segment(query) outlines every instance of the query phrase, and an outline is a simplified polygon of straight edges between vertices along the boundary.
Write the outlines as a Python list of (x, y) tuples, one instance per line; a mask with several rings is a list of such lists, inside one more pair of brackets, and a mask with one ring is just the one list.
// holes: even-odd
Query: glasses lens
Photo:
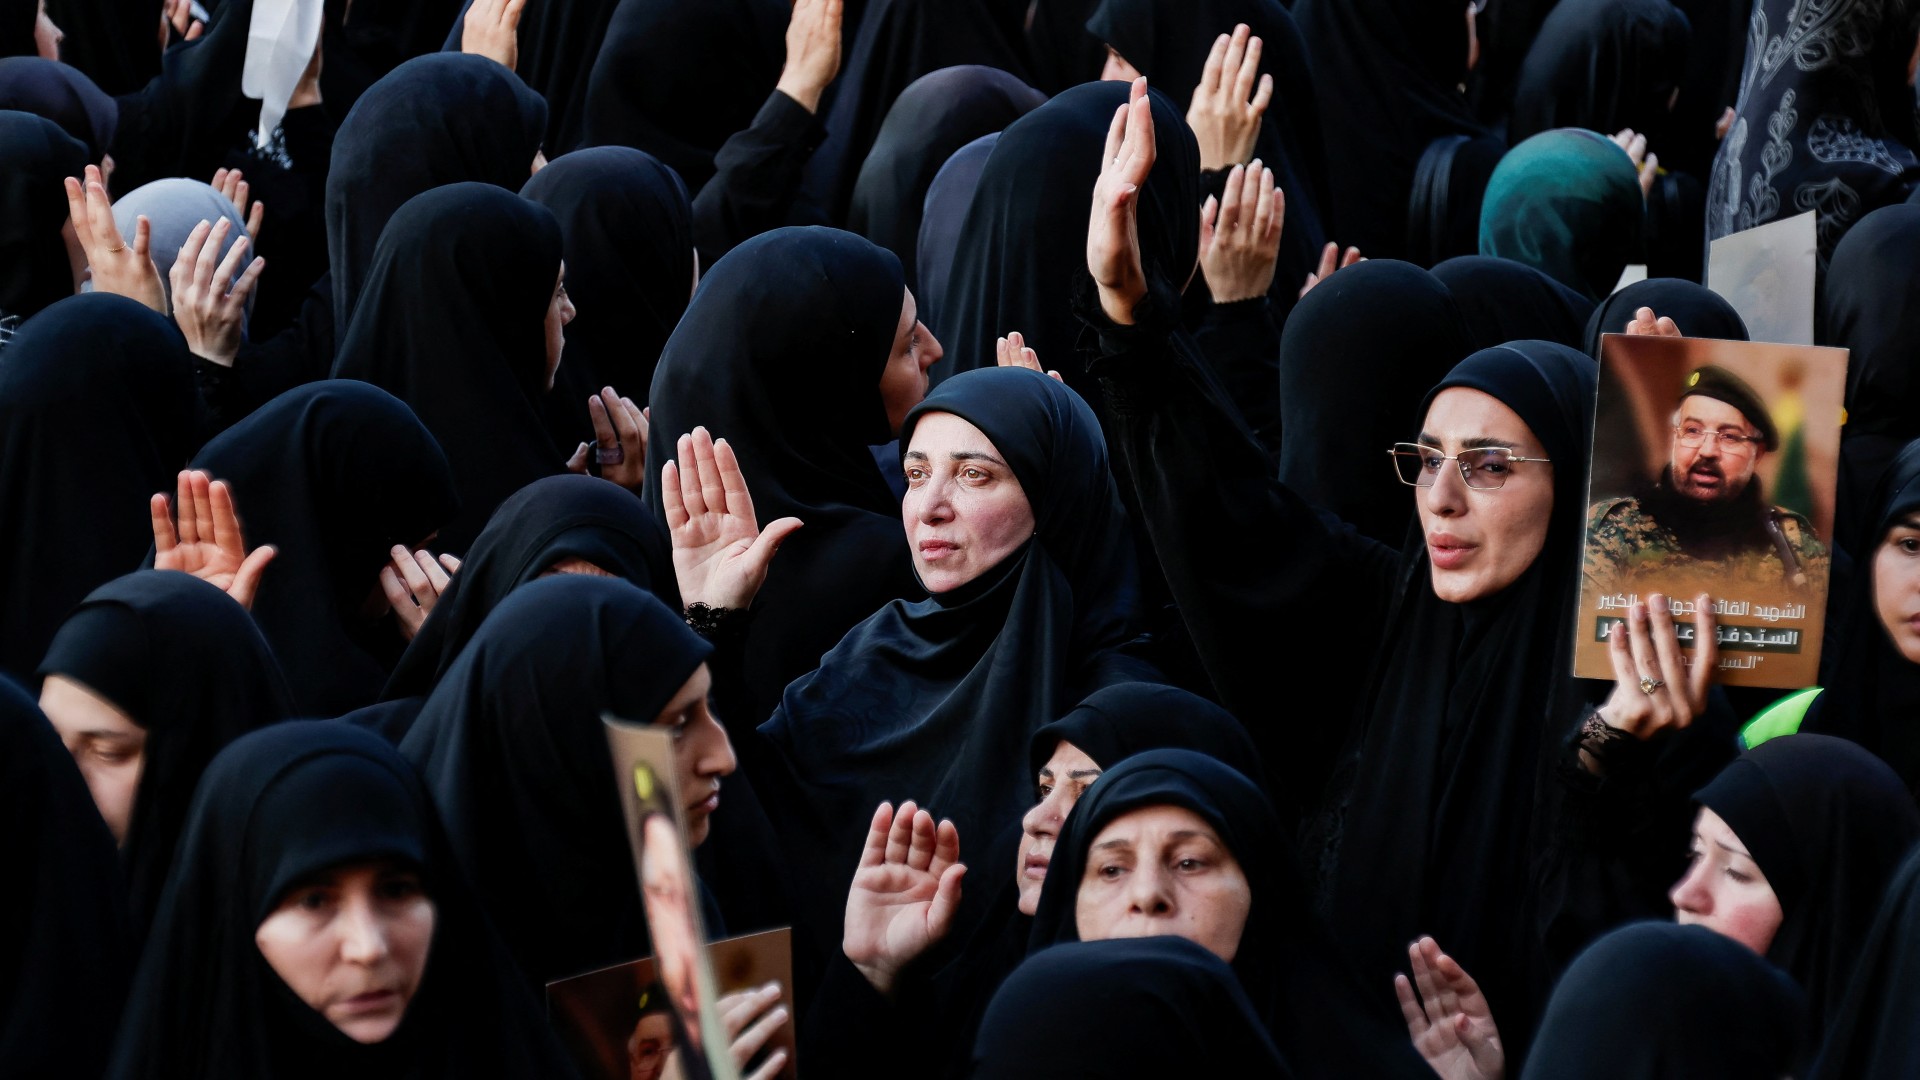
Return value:
[(1427, 487), (1432, 485), (1439, 465), (1444, 463), (1444, 458), (1436, 452), (1421, 447), (1417, 444), (1401, 443), (1395, 445), (1393, 456), (1396, 468), (1402, 482), (1412, 486)]
[(1718, 436), (1719, 450), (1723, 456), (1741, 459), (1751, 456), (1755, 449), (1755, 442), (1750, 436), (1723, 433)]
[(1683, 425), (1678, 430), (1677, 439), (1680, 445), (1691, 448), (1695, 448), (1701, 445), (1705, 438), (1706, 433), (1704, 428), (1697, 425)]
[(1503, 448), (1481, 448), (1462, 452), (1460, 460), (1469, 487), (1483, 489), (1496, 489), (1503, 486), (1510, 471), (1510, 452)]

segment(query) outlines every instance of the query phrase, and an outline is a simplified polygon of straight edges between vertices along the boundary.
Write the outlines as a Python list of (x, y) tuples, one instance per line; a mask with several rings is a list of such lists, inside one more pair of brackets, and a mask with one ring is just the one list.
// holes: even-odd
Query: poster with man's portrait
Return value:
[(1831, 562), (1831, 541), (1847, 353), (1837, 349), (1725, 340), (1605, 335), (1602, 346), (1575, 653), (1576, 676), (1613, 679), (1608, 630), (1655, 593), (1667, 596), (1683, 648), (1693, 650), (1697, 595), (1710, 596), (1719, 652), (1717, 681), (1731, 685), (1798, 688), (1816, 683)]

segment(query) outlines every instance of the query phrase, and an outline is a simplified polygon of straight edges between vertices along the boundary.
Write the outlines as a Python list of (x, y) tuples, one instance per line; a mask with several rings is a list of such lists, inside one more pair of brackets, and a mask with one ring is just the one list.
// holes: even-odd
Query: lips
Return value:
[(942, 540), (923, 540), (917, 546), (922, 558), (928, 561), (936, 561), (952, 554), (958, 550), (957, 544)]
[(1023, 861), (1021, 874), (1023, 878), (1036, 881), (1043, 880), (1050, 864), (1050, 856), (1034, 853), (1029, 853)]
[(399, 994), (394, 990), (377, 990), (354, 996), (339, 1003), (337, 1008), (351, 1014), (358, 1014), (385, 1010), (398, 1002)]
[(1477, 545), (1469, 543), (1460, 538), (1447, 534), (1437, 534), (1429, 537), (1428, 544), (1430, 561), (1434, 567), (1444, 570), (1456, 569), (1465, 563), (1477, 549)]
[(690, 814), (702, 815), (710, 814), (716, 810), (720, 802), (720, 794), (717, 788), (706, 799), (691, 805), (688, 809)]

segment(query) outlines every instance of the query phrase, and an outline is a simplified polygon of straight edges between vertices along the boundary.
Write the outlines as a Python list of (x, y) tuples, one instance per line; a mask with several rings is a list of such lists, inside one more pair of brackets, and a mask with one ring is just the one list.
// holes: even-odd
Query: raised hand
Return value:
[(1423, 937), (1408, 948), (1414, 979), (1411, 985), (1405, 975), (1395, 975), (1395, 990), (1415, 1048), (1443, 1080), (1501, 1080), (1504, 1074), (1504, 1049), (1488, 1003), (1477, 984), (1458, 963), (1441, 951), (1432, 937)]
[(629, 398), (619, 396), (612, 386), (608, 386), (588, 399), (590, 416), (595, 432), (594, 444), (582, 442), (566, 463), (569, 471), (586, 475), (590, 450), (599, 465), (601, 477), (637, 492), (646, 481), (646, 456), (650, 427), (650, 409), (642, 409)]
[(1657, 178), (1658, 168), (1658, 156), (1648, 152), (1648, 143), (1644, 134), (1637, 133), (1631, 129), (1624, 129), (1612, 136), (1610, 140), (1627, 152), (1637, 174), (1644, 198), (1648, 196)]
[(175, 319), (193, 353), (223, 367), (232, 367), (238, 354), (249, 297), (265, 267), (265, 259), (255, 257), (236, 281), (234, 276), (249, 250), (250, 240), (244, 236), (236, 240), (223, 258), (219, 253), (233, 223), (224, 217), (218, 223), (200, 222), (182, 245), (169, 272)]
[(240, 218), (246, 221), (246, 232), (251, 241), (257, 246), (264, 213), (264, 202), (253, 202), (249, 215), (250, 185), (244, 178), (241, 170), (222, 167), (216, 171), (210, 184), (233, 203)]
[(1012, 331), (1007, 336), (996, 338), (996, 367), (1023, 367), (1038, 372), (1043, 372), (1057, 381), (1063, 381), (1059, 371), (1042, 369), (1034, 350), (1026, 347), (1023, 335), (1017, 331)]
[(774, 1049), (759, 1068), (750, 1073), (746, 1072), (749, 1064), (778, 1029), (790, 1018), (789, 1009), (781, 1003), (782, 989), (776, 980), (761, 986), (728, 994), (717, 999), (716, 1008), (724, 1023), (730, 1043), (730, 1055), (744, 1080), (772, 1080), (786, 1064), (788, 1055), (785, 1049)]
[(1098, 290), (1103, 312), (1116, 325), (1132, 325), (1134, 307), (1146, 296), (1147, 286), (1138, 237), (1138, 195), (1156, 159), (1156, 143), (1145, 77), (1133, 81), (1128, 104), (1118, 108), (1110, 125), (1100, 172), (1094, 188), (1087, 243), (1087, 264)]
[(1707, 696), (1718, 659), (1716, 624), (1710, 597), (1703, 593), (1694, 599), (1693, 654), (1690, 666), (1679, 643), (1668, 597), (1655, 592), (1644, 601), (1630, 603), (1627, 618), (1612, 629), (1607, 643), (1616, 681), (1612, 691), (1597, 711), (1604, 724), (1643, 741), (1663, 731), (1685, 728), (1705, 710)]
[(948, 934), (961, 897), (961, 880), (967, 868), (959, 862), (958, 831), (950, 821), (935, 822), (931, 815), (908, 800), (896, 810), (884, 801), (876, 810), (848, 898), (843, 945), (846, 956), (880, 993), (889, 994), (900, 971)]
[(167, 300), (160, 276), (150, 256), (150, 224), (143, 214), (137, 218), (135, 236), (131, 245), (124, 240), (113, 218), (111, 204), (99, 166), (87, 164), (84, 179), (66, 178), (65, 187), (72, 227), (86, 255), (95, 290), (130, 297), (161, 313), (167, 314)]
[(526, 0), (475, 0), (467, 10), (462, 32), (461, 52), (490, 57), (511, 70), (516, 69), (518, 54), (517, 29)]
[(172, 506), (164, 493), (157, 493), (149, 500), (155, 547), (155, 569), (186, 572), (220, 588), (249, 611), (265, 568), (277, 552), (271, 544), (247, 552), (243, 532), (228, 485), (199, 470), (178, 473), (176, 501)]
[(1273, 78), (1258, 72), (1263, 43), (1246, 24), (1238, 24), (1231, 34), (1219, 34), (1208, 56), (1186, 118), (1198, 141), (1202, 169), (1215, 170), (1246, 162), (1253, 152), (1263, 117), (1273, 94)]
[(785, 40), (786, 60), (776, 89), (790, 97), (810, 112), (817, 113), (824, 90), (836, 76), (841, 62), (841, 40), (844, 0), (794, 0)]
[(677, 439), (676, 459), (661, 466), (661, 494), (672, 542), (674, 567), (683, 603), (738, 610), (750, 606), (781, 543), (803, 524), (797, 517), (780, 518), (760, 530), (750, 496), (734, 452), (724, 439), (715, 442), (704, 427)]
[(1317, 284), (1333, 274), (1336, 270), (1352, 266), (1364, 260), (1358, 247), (1349, 247), (1342, 257), (1337, 243), (1329, 242), (1323, 250), (1317, 270), (1309, 273), (1300, 290), (1299, 297), (1304, 298)]
[(169, 40), (169, 28), (186, 42), (198, 39), (205, 31), (205, 23), (193, 18), (190, 0), (164, 0), (159, 35), (159, 45), (164, 52)]
[(1643, 336), (1681, 337), (1682, 332), (1673, 319), (1666, 317), (1656, 317), (1652, 308), (1643, 306), (1637, 309), (1634, 320), (1627, 325), (1624, 331), (1627, 335)]
[(403, 546), (396, 545), (390, 549), (390, 563), (380, 569), (379, 580), (382, 591), (392, 609), (402, 637), (410, 641), (424, 623), (439, 599), (451, 585), (450, 574), (458, 570), (461, 561), (448, 554), (435, 557), (425, 549), (410, 551)]
[(1222, 199), (1209, 198), (1201, 211), (1201, 268), (1216, 303), (1228, 303), (1265, 296), (1274, 280), (1285, 209), (1284, 195), (1274, 184), (1274, 174), (1257, 159), (1249, 167), (1235, 166), (1227, 179)]

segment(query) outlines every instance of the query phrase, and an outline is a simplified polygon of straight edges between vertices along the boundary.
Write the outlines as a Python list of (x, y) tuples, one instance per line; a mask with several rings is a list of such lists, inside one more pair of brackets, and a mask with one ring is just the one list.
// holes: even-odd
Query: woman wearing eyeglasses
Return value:
[[(1407, 421), (1418, 446), (1395, 456), (1419, 523), (1398, 548), (1365, 538), (1275, 480), (1211, 382), (1191, 341), (1178, 327), (1178, 283), (1144, 271), (1133, 236), (1134, 196), (1153, 159), (1153, 133), (1137, 100), (1115, 118), (1089, 224), (1088, 263), (1094, 284), (1079, 312), (1100, 338), (1092, 367), (1109, 396), (1111, 431), (1157, 554), (1219, 699), (1246, 723), (1277, 772), (1276, 789), (1299, 791), (1306, 863), (1319, 871), (1321, 908), (1383, 993), (1410, 939), (1432, 932), (1478, 976), (1489, 1000), (1529, 1019), (1540, 943), (1529, 871), (1545, 840), (1559, 785), (1553, 776), (1586, 709), (1568, 674), (1596, 364), (1571, 348), (1529, 340), (1478, 351), (1454, 367)], [(1684, 725), (1701, 712), (1705, 678), (1688, 679), (1663, 603), (1636, 608), (1613, 656), (1623, 679), (1599, 710), (1608, 731)], [(1528, 1041), (1520, 1021), (1507, 1033), (1509, 1054)]]

